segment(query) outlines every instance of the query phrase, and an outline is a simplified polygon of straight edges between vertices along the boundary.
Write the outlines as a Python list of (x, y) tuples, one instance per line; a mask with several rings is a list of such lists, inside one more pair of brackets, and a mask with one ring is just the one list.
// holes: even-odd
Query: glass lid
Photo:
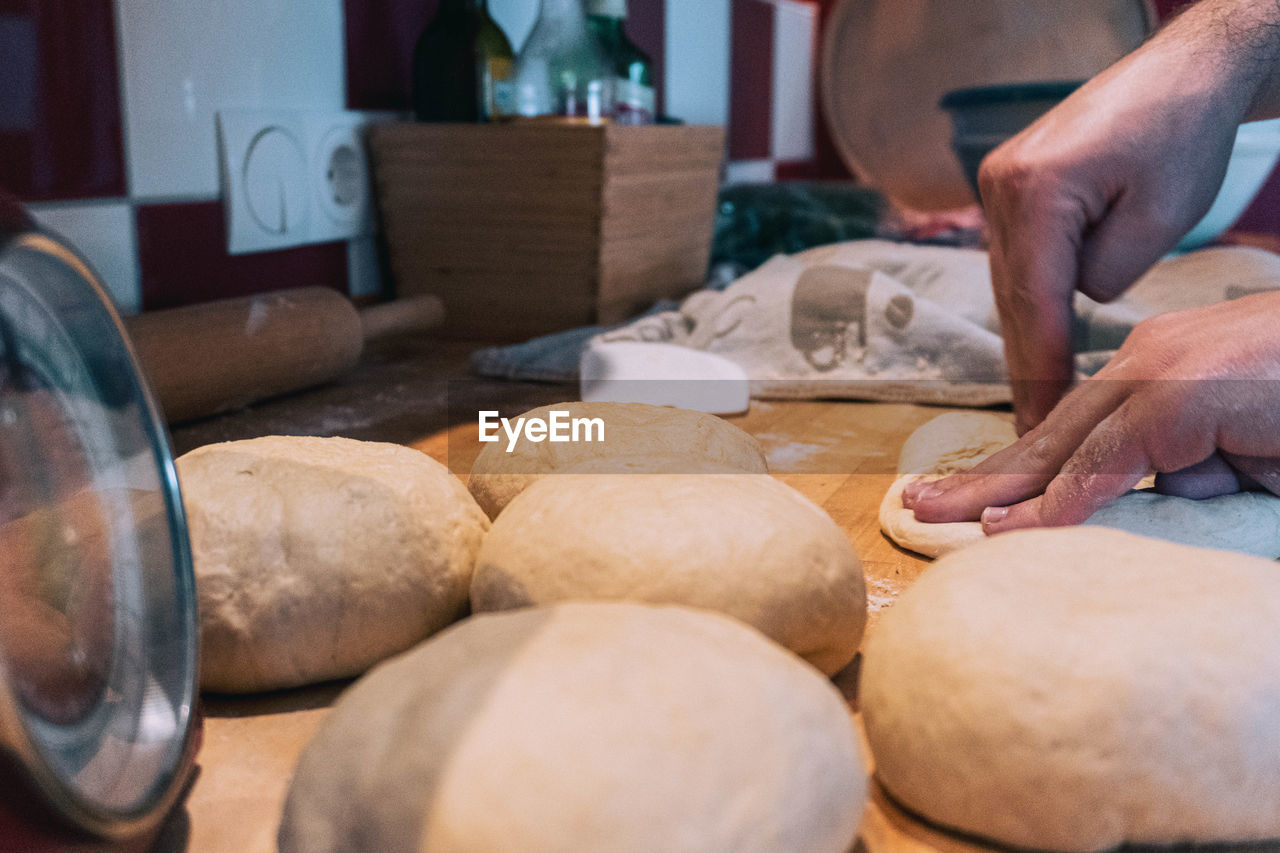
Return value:
[(95, 835), (117, 839), (143, 830), (159, 819), (175, 797), (191, 731), (196, 679), (196, 613), (191, 558), (169, 442), (111, 304), (90, 270), (61, 243), (38, 231), (0, 234), (0, 746), (18, 760), (32, 786), (60, 818)]

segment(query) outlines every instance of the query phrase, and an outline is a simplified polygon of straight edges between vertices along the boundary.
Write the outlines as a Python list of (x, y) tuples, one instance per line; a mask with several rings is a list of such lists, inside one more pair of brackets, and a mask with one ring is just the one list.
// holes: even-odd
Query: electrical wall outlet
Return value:
[(312, 197), (316, 208), (310, 224), (312, 240), (350, 239), (372, 233), (373, 227), (369, 167), (362, 134), (367, 119), (359, 113), (346, 113), (341, 115), (307, 115), (304, 122), (309, 139), (313, 141), (310, 160)]
[(222, 192), (227, 223), (228, 252), (234, 254), (271, 250), (312, 243), (351, 239), (372, 233), (373, 223), (368, 161), (361, 130), (375, 117), (357, 112), (322, 113), (286, 110), (254, 111), (223, 110), (218, 113), (218, 125)]

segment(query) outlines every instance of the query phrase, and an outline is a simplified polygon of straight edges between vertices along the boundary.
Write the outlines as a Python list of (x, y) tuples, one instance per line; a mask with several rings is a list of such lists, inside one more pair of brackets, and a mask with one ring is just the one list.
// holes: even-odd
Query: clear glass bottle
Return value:
[(415, 117), (420, 121), (460, 122), (484, 122), (498, 117), (510, 110), (503, 102), (504, 87), (513, 72), (514, 55), (507, 37), (488, 13), (487, 0), (441, 0), (437, 13), (421, 34), (416, 44), (413, 59), (412, 99)]
[(588, 25), (581, 0), (541, 0), (537, 19), (525, 44), (518, 55), (513, 76), (515, 108), (517, 114), (524, 117), (553, 116), (584, 119), (596, 124), (612, 116), (613, 108), (612, 69), (599, 43)]
[(651, 124), (656, 118), (653, 60), (626, 35), (624, 26), (627, 15), (627, 0), (585, 0), (589, 24), (599, 40), (614, 69), (614, 120), (622, 124)]

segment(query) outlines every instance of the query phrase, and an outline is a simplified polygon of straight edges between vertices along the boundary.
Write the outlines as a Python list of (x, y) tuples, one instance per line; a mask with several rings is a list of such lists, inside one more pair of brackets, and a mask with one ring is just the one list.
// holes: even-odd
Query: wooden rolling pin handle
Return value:
[(444, 318), (444, 304), (436, 295), (425, 294), (395, 299), (365, 308), (359, 311), (365, 343), (400, 334), (425, 331), (440, 325)]

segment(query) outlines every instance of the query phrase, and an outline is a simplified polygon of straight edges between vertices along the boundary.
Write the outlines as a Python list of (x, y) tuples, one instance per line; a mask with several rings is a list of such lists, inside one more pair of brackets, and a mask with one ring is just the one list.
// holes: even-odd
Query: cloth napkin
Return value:
[[(699, 291), (686, 299), (677, 311), (661, 312), (598, 336), (601, 341), (662, 341), (717, 353), (741, 365), (751, 380), (753, 396), (764, 398), (841, 398), (983, 406), (1011, 400), (985, 251), (865, 240), (815, 248), (793, 256), (777, 256), (720, 292)], [(1220, 247), (1162, 260), (1120, 300), (1104, 305), (1078, 295), (1073, 339), (1080, 373), (1087, 375), (1099, 370), (1137, 322), (1158, 313), (1212, 303), (1261, 290), (1280, 288), (1280, 256), (1250, 248)]]
[[(1010, 393), (985, 251), (974, 249), (908, 244), (874, 239), (838, 243), (775, 257), (721, 290), (699, 290), (668, 311), (660, 308), (622, 327), (606, 330), (578, 330), (570, 349), (558, 348), (558, 372), (568, 372), (582, 346), (590, 341), (663, 342), (719, 354), (739, 364), (750, 378), (752, 394), (756, 398), (851, 399), (981, 406), (1009, 402)], [(1246, 247), (1216, 247), (1164, 259), (1117, 301), (1103, 305), (1078, 295), (1073, 340), (1081, 375), (1097, 372), (1137, 322), (1156, 314), (1213, 303), (1280, 286), (1280, 255)], [(514, 375), (526, 367), (510, 349), (490, 352), (487, 372), (483, 350), (472, 366), (489, 375)], [(550, 338), (520, 346), (547, 348)]]

